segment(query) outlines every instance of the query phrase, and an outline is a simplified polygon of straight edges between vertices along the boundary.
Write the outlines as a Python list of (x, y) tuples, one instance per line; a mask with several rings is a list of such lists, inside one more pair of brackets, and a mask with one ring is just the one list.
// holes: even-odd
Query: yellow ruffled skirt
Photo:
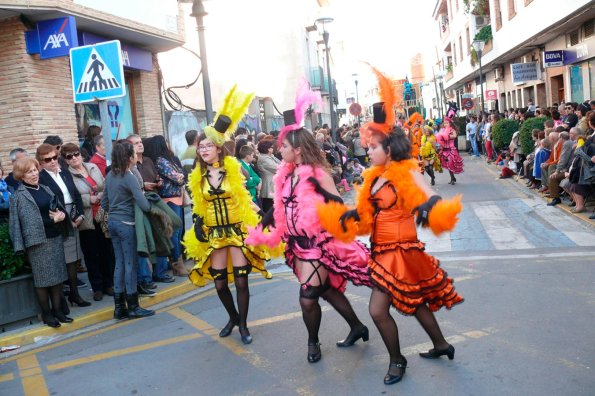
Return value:
[[(250, 246), (245, 244), (245, 239), (247, 236), (247, 231), (243, 224), (233, 224), (228, 226), (212, 227), (208, 228), (208, 242), (201, 242), (197, 239), (193, 229), (188, 230), (185, 234), (183, 243), (186, 249), (187, 256), (195, 259), (195, 265), (189, 275), (190, 280), (196, 285), (201, 287), (205, 285), (207, 279), (213, 280), (209, 272), (211, 265), (211, 255), (213, 251), (229, 247), (235, 247), (240, 248), (248, 263), (254, 269), (258, 271), (267, 279), (272, 279), (272, 274), (266, 269), (265, 262), (271, 258), (271, 251), (263, 246)], [(228, 282), (234, 282), (233, 269), (233, 265), (230, 254), (228, 252), (227, 264)]]

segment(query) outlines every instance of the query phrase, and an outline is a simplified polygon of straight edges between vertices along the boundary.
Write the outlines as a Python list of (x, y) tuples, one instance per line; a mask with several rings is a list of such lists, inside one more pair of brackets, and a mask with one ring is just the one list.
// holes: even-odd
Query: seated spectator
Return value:
[(575, 207), (571, 211), (575, 213), (581, 213), (585, 211), (585, 199), (590, 193), (595, 181), (595, 145), (592, 139), (586, 140), (584, 135), (580, 129), (578, 129), (578, 135), (576, 145), (574, 158), (569, 170), (568, 175), (570, 184), (567, 188), (575, 203)]
[(530, 188), (536, 189), (540, 187), (541, 183), (541, 164), (549, 158), (551, 151), (550, 152), (551, 144), (550, 140), (546, 139), (541, 139), (539, 148), (536, 153), (535, 156), (533, 170), (533, 176), (535, 180), (534, 185)]
[(569, 170), (571, 163), (572, 154), (574, 150), (574, 145), (577, 139), (578, 134), (578, 130), (576, 127), (571, 129), (570, 133), (565, 132), (561, 132), (559, 140), (562, 142), (562, 148), (558, 162), (554, 171), (550, 172), (548, 180), (549, 194), (552, 200), (547, 206), (554, 206), (561, 203), (559, 195), (559, 188), (561, 181), (567, 177), (566, 174)]
[(507, 178), (511, 178), (516, 175), (516, 163), (510, 158), (510, 154), (508, 152), (504, 152), (502, 155), (502, 159), (500, 163), (499, 164), (501, 167), (501, 172), (499, 178), (502, 179)]

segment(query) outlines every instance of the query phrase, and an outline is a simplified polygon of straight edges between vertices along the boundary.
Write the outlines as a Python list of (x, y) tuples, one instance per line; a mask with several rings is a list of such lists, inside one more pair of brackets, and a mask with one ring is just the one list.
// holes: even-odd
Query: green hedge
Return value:
[(501, 119), (495, 123), (492, 129), (492, 133), (493, 143), (496, 149), (501, 150), (505, 147), (509, 145), (512, 139), (514, 133), (519, 130), (519, 124), (517, 121), (508, 119)]
[(520, 140), (523, 153), (528, 155), (534, 151), (534, 142), (532, 139), (532, 133), (533, 129), (544, 130), (544, 124), (547, 118), (539, 117), (528, 118), (521, 126), (520, 133)]
[(7, 222), (0, 222), (0, 280), (6, 280), (11, 278), (24, 272), (24, 268), (26, 260), (24, 255), (15, 255), (9, 235), (9, 227)]

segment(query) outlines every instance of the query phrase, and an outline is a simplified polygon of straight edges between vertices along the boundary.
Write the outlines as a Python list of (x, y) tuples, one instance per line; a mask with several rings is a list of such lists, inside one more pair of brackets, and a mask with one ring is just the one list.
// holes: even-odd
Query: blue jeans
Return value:
[(150, 269), (147, 257), (138, 257), (138, 259), (137, 280), (139, 284), (146, 283), (151, 283), (152, 279), (152, 275)]
[(470, 137), (471, 144), (473, 151), (473, 155), (475, 156), (479, 156), (478, 144), (476, 138), (476, 134), (471, 134)]
[(114, 220), (108, 220), (108, 228), (111, 235), (112, 242), (114, 249), (115, 259), (114, 282), (114, 289), (115, 293), (123, 293), (132, 294), (137, 292), (137, 267), (138, 263), (137, 252), (137, 244), (135, 226), (126, 224), (120, 221)]
[(167, 275), (168, 265), (168, 257), (164, 256), (158, 256), (157, 258), (157, 262), (154, 266), (153, 276), (156, 278), (162, 278), (166, 276)]
[[(182, 226), (180, 229), (174, 230), (171, 239), (173, 246), (171, 253), (171, 257), (173, 262), (177, 261), (181, 255), (181, 244), (184, 227)], [(176, 205), (168, 201), (167, 204), (181, 220), (183, 225), (184, 220), (184, 215), (183, 206)]]

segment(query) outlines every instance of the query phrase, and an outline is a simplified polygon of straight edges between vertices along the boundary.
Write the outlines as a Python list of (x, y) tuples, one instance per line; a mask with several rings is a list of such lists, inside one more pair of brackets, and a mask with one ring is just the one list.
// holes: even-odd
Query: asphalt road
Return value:
[(467, 299), (451, 311), (442, 310), (436, 314), (446, 337), (456, 348), (455, 359), (424, 360), (416, 354), (431, 348), (428, 337), (413, 317), (405, 317), (393, 312), (399, 327), (402, 350), (409, 362), (404, 381), (387, 387), (381, 382), (388, 367), (388, 354), (368, 314), (367, 306), (370, 293), (369, 289), (348, 286), (347, 294), (360, 318), (370, 329), (370, 341), (343, 350), (333, 344), (347, 334), (348, 326), (324, 301), (321, 336), (323, 359), (314, 365), (306, 361), (306, 336), (298, 301), (298, 284), (284, 266), (275, 266), (272, 281), (252, 275), (249, 326), (255, 342), (243, 346), (236, 328), (230, 337), (221, 340), (217, 334), (228, 319), (212, 287), (201, 289), (172, 305), (163, 306), (154, 317), (136, 321), (112, 322), (70, 338), (0, 360), (0, 395), (214, 395), (330, 395), (411, 394), (470, 395), (593, 395), (595, 391), (595, 345), (593, 341), (595, 309), (595, 232), (559, 209), (546, 207), (543, 200), (527, 193), (512, 180), (495, 180), (494, 170), (477, 161), (466, 159), (466, 171), (455, 186), (446, 185), (448, 175), (439, 175), (437, 189), (443, 197), (463, 192), (465, 207), (458, 229), (438, 239), (424, 231), (419, 234), (455, 281), (457, 291)]

